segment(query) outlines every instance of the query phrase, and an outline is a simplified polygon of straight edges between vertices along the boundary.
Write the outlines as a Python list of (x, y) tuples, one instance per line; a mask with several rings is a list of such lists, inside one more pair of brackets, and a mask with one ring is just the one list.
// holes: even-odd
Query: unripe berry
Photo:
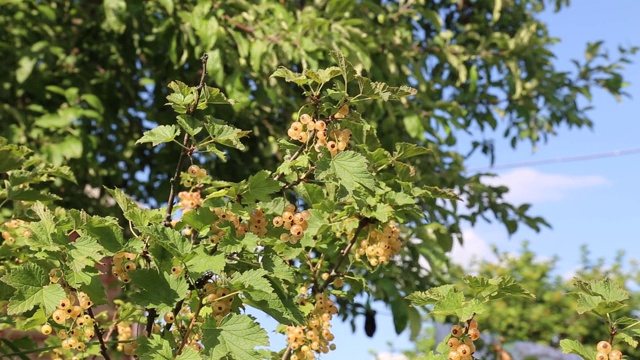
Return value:
[(50, 335), (52, 332), (52, 327), (48, 324), (43, 324), (40, 330), (42, 334), (46, 335)]
[(327, 272), (325, 272), (321, 274), (321, 275), (322, 280), (326, 280), (325, 281), (329, 278), (330, 274)]
[(609, 342), (605, 341), (600, 341), (597, 345), (597, 351), (608, 355), (612, 350), (611, 345)]
[(196, 174), (196, 177), (200, 179), (201, 179), (205, 178), (208, 175), (206, 170), (201, 168), (200, 168)]

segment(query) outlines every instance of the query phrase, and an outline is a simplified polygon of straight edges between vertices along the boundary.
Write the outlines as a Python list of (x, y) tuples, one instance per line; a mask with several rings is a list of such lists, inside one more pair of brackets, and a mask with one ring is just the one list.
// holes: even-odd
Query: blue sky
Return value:
[[(467, 241), (463, 248), (454, 250), (454, 258), (464, 264), (472, 255), (485, 256), (489, 255), (489, 244), (497, 244), (502, 250), (517, 252), (523, 240), (531, 240), (530, 248), (544, 258), (560, 255), (558, 271), (562, 274), (569, 274), (578, 267), (580, 258), (579, 247), (586, 243), (593, 255), (602, 256), (610, 263), (619, 249), (626, 250), (629, 259), (640, 253), (640, 242), (637, 235), (640, 213), (636, 208), (640, 202), (640, 155), (628, 155), (578, 162), (570, 162), (495, 171), (499, 176), (495, 181), (507, 184), (513, 189), (511, 199), (516, 202), (528, 202), (533, 204), (532, 212), (547, 219), (554, 228), (537, 234), (531, 231), (520, 231), (510, 237), (499, 224), (481, 224), (472, 229), (466, 229)], [(640, 147), (640, 58), (628, 67), (624, 71), (625, 78), (633, 84), (626, 90), (633, 98), (625, 98), (622, 103), (601, 92), (595, 92), (592, 115), (595, 125), (593, 130), (560, 130), (558, 136), (539, 146), (537, 153), (523, 143), (515, 152), (507, 142), (497, 142), (496, 164), (516, 163), (614, 151)], [(637, 20), (640, 13), (640, 0), (621, 0), (606, 2), (595, 0), (573, 0), (570, 7), (557, 14), (545, 13), (542, 19), (548, 23), (550, 34), (562, 40), (553, 49), (558, 57), (557, 66), (564, 70), (572, 69), (569, 59), (583, 57), (586, 42), (603, 40), (613, 56), (618, 45), (640, 45), (640, 26)], [(336, 338), (337, 349), (321, 359), (374, 359), (369, 351), (387, 352), (390, 341), (397, 350), (412, 348), (407, 334), (395, 335), (390, 311), (380, 304), (377, 309), (378, 330), (373, 338), (367, 338), (362, 329), (364, 319), (358, 319), (356, 333), (352, 334), (349, 325), (336, 322), (333, 328)], [(469, 168), (488, 166), (488, 160), (478, 157), (469, 162)]]

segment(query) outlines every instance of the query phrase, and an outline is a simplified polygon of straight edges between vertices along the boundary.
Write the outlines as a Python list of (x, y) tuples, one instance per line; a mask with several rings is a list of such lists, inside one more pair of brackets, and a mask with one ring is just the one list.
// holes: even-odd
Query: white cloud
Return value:
[(456, 240), (454, 240), (454, 244), (450, 254), (452, 262), (467, 268), (470, 266), (473, 260), (482, 260), (495, 261), (496, 258), (487, 241), (472, 229), (462, 229), (462, 236), (464, 240), (462, 245)]
[(388, 352), (383, 352), (378, 354), (377, 353), (376, 360), (409, 360), (408, 357), (402, 354), (395, 354)]
[(531, 168), (520, 168), (499, 175), (493, 178), (484, 177), (483, 183), (494, 186), (501, 185), (509, 186), (509, 191), (505, 196), (507, 201), (514, 203), (537, 203), (564, 200), (567, 197), (569, 192), (583, 188), (605, 185), (611, 183), (605, 177), (594, 175), (579, 176), (543, 173)]

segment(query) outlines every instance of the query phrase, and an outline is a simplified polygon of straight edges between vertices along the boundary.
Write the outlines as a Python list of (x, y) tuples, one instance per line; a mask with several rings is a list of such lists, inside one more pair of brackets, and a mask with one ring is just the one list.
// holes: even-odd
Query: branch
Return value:
[(331, 270), (328, 277), (317, 290), (318, 294), (319, 293), (323, 292), (328, 286), (338, 275), (337, 271), (348, 256), (360, 233), (368, 224), (370, 224), (371, 220), (367, 218), (362, 218), (359, 223), (357, 228), (354, 233), (352, 238), (348, 245), (341, 252), (341, 256)]
[(189, 324), (183, 336), (181, 344), (178, 347), (177, 352), (176, 350), (176, 355), (180, 355), (183, 349), (186, 344), (194, 325), (198, 320), (199, 314), (202, 308), (203, 299), (201, 298), (200, 297), (196, 311), (193, 315)]
[(104, 334), (102, 328), (99, 327), (92, 310), (90, 306), (86, 311), (93, 321), (93, 327), (99, 341), (100, 347), (100, 352), (104, 359), (106, 360), (110, 360), (110, 359), (105, 342), (105, 339), (103, 339)]
[(290, 354), (291, 348), (289, 345), (285, 350), (285, 351), (282, 356), (281, 360), (288, 360), (290, 358)]
[(151, 309), (147, 309), (148, 315), (146, 325), (146, 332), (148, 337), (151, 337), (154, 322), (158, 314), (155, 308), (149, 308)]
[[(167, 209), (165, 213), (165, 218), (163, 222), (163, 226), (170, 227), (171, 225), (171, 216), (173, 209), (176, 193), (176, 182), (180, 174), (185, 154), (191, 152), (187, 146), (190, 140), (190, 135), (186, 132), (182, 142), (183, 148), (180, 153), (174, 174), (170, 181), (170, 192), (167, 204)], [(194, 105), (187, 110), (187, 115), (192, 115), (197, 109), (203, 88), (206, 86), (205, 81), (207, 74), (207, 64), (208, 56), (206, 53), (201, 57), (202, 67), (202, 72), (199, 84), (196, 89), (197, 89)]]

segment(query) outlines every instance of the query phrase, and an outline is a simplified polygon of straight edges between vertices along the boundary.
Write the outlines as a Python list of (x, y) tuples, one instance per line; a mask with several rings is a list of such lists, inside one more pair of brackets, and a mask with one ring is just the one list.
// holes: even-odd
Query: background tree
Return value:
[[(507, 275), (511, 276), (523, 287), (535, 295), (535, 299), (520, 297), (503, 298), (490, 303), (487, 312), (476, 316), (484, 333), (492, 335), (493, 341), (482, 345), (489, 347), (499, 343), (498, 339), (502, 338), (508, 349), (509, 344), (518, 341), (531, 342), (559, 349), (561, 340), (568, 338), (575, 339), (584, 344), (595, 344), (609, 336), (607, 325), (599, 318), (590, 314), (580, 316), (576, 311), (577, 299), (571, 295), (575, 290), (574, 281), (557, 273), (557, 258), (546, 260), (538, 260), (525, 241), (519, 254), (503, 252), (494, 247), (493, 251), (496, 259), (492, 261), (482, 260), (471, 266), (474, 272), (487, 278), (494, 278)], [(626, 261), (623, 251), (619, 252), (613, 264), (609, 266), (602, 258), (592, 259), (586, 246), (581, 249), (582, 261), (580, 268), (576, 270), (574, 276), (585, 281), (596, 280), (608, 277), (625, 288), (631, 295), (628, 306), (616, 312), (616, 316), (633, 318), (640, 305), (640, 295), (632, 290), (637, 288), (639, 279), (638, 264), (634, 261)], [(429, 330), (416, 341), (416, 349), (405, 353), (412, 359), (419, 359), (435, 347), (434, 331)], [(638, 349), (622, 343), (620, 349), (630, 357), (638, 356)], [(457, 267), (452, 272), (455, 279), (452, 283), (458, 282), (470, 271)]]
[[(394, 86), (412, 84), (419, 92), (396, 107), (380, 102), (359, 109), (382, 137), (380, 146), (390, 152), (398, 141), (415, 142), (429, 149), (430, 153), (394, 166), (405, 167), (406, 180), (444, 197), (437, 189), (447, 189), (466, 200), (423, 200), (418, 204), (428, 219), (407, 229), (401, 262), (367, 276), (370, 298), (391, 303), (398, 332), (406, 327), (408, 315), (404, 295), (443, 281), (439, 272), (423, 272), (420, 260), (425, 258), (433, 269), (442, 269), (454, 239), (459, 239), (461, 226), (494, 216), (512, 234), (521, 223), (538, 230), (545, 220), (529, 215), (528, 206), (506, 203), (502, 197), (508, 189), (481, 184), (484, 174), (466, 175), (464, 162), (468, 155), (451, 150), (462, 131), (474, 135), (470, 152), (483, 151), (491, 162), (495, 156), (490, 137), (507, 137), (514, 147), (522, 141), (535, 145), (553, 135), (557, 126), (591, 127), (588, 111), (592, 88), (602, 88), (619, 97), (624, 81), (619, 72), (630, 50), (619, 48), (620, 58), (612, 60), (605, 56), (600, 43), (589, 44), (584, 60), (577, 60), (575, 72), (558, 71), (553, 64), (552, 38), (538, 15), (549, 5), (562, 10), (567, 1), (360, 1), (163, 1), (5, 1), (0, 12), (1, 67), (5, 70), (0, 95), (2, 101), (0, 134), (14, 144), (26, 145), (55, 165), (67, 164), (77, 179), (77, 185), (56, 180), (43, 188), (62, 199), (57, 203), (67, 208), (83, 209), (91, 214), (120, 216), (120, 209), (103, 205), (110, 199), (104, 188), (120, 188), (139, 202), (161, 206), (168, 197), (174, 154), (169, 147), (135, 146), (145, 130), (175, 122), (174, 114), (164, 104), (169, 90), (165, 86), (171, 79), (197, 79), (200, 54), (208, 53), (209, 83), (237, 101), (235, 105), (216, 108), (214, 115), (252, 133), (241, 149), (225, 150), (205, 159), (210, 176), (218, 180), (239, 181), (265, 168), (273, 169), (282, 161), (279, 140), (286, 137), (286, 129), (304, 101), (312, 101), (292, 85), (279, 83), (269, 75), (281, 64), (300, 71), (333, 65), (329, 50), (340, 49), (362, 74)], [(340, 309), (347, 316), (361, 313), (361, 306), (345, 302)], [(5, 206), (3, 216), (9, 219), (16, 210)], [(419, 177), (412, 171), (421, 168)]]

